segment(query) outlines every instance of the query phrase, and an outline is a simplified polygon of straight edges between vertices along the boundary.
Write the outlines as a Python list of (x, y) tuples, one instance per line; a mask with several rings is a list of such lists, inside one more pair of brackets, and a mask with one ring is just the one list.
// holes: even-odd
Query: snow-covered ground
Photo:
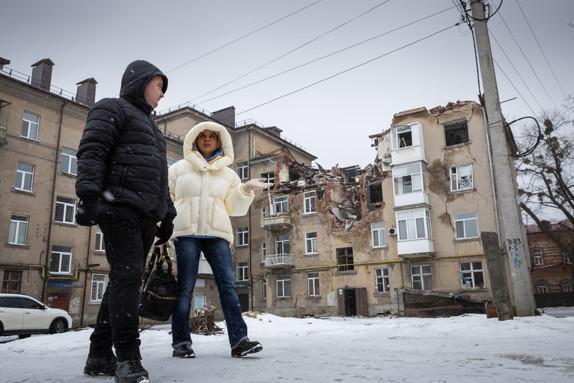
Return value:
[[(261, 313), (254, 318), (246, 317), (251, 339), (260, 341), (264, 347), (263, 352), (239, 359), (231, 358), (227, 335), (193, 336), (196, 359), (179, 359), (171, 357), (169, 326), (157, 326), (141, 333), (143, 364), (150, 373), (151, 382), (267, 383), (272, 382), (453, 382), (457, 383), (480, 382), (574, 382), (574, 317), (568, 316), (572, 308), (546, 310), (541, 316), (516, 318), (506, 322), (475, 314), (456, 317), (428, 319), (391, 317), (306, 319), (284, 318)], [(110, 377), (89, 377), (82, 375), (91, 328), (56, 335), (39, 335), (0, 344), (0, 383), (33, 383), (38, 382), (61, 383), (102, 383), (115, 381)]]

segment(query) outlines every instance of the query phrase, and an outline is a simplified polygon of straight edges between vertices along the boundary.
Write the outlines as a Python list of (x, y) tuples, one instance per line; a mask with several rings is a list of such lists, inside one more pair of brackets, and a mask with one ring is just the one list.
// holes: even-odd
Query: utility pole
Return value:
[(519, 202), (515, 189), (514, 178), (509, 157), (508, 150), (492, 56), (484, 9), (483, 0), (470, 0), (481, 74), (484, 91), (484, 95), (494, 170), (495, 185), (500, 203), (501, 215), (505, 238), (503, 244), (506, 248), (510, 270), (516, 310), (518, 316), (534, 316), (536, 307), (533, 294), (527, 249), (528, 249), (526, 239), (522, 229), (522, 223)]

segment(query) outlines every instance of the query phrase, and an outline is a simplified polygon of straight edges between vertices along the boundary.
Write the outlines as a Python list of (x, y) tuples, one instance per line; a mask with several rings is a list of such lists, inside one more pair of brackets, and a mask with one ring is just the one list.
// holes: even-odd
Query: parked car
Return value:
[(49, 307), (34, 298), (20, 294), (0, 293), (0, 336), (17, 335), (21, 338), (29, 337), (31, 334), (44, 333), (54, 334), (68, 331), (72, 326), (72, 319), (66, 311), (59, 309)]

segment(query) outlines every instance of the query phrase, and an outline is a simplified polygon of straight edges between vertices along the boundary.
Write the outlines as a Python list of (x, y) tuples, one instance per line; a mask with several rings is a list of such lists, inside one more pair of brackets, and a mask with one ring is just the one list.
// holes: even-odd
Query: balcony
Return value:
[(276, 230), (288, 229), (292, 227), (291, 218), (290, 220), (290, 215), (286, 214), (279, 214), (281, 215), (269, 216), (264, 218), (264, 226), (270, 228)]
[(269, 269), (290, 269), (294, 267), (293, 258), (291, 254), (278, 254), (274, 255), (270, 255), (266, 256), (265, 261), (265, 267)]
[(433, 240), (425, 239), (419, 239), (421, 240), (399, 241), (397, 243), (397, 248), (399, 257), (405, 259), (426, 259), (435, 257), (437, 255), (434, 251), (434, 244)]

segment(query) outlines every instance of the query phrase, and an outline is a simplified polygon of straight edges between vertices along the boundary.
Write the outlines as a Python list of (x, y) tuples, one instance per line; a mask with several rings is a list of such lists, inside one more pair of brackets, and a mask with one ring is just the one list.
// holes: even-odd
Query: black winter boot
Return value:
[(104, 352), (98, 352), (91, 348), (84, 368), (84, 374), (91, 376), (105, 375), (110, 376), (114, 376), (117, 366), (117, 361), (115, 356), (111, 349)]
[(234, 348), (232, 349), (231, 354), (232, 357), (242, 357), (248, 354), (255, 353), (262, 351), (262, 346), (259, 342), (253, 341), (248, 340), (250, 339), (246, 339), (241, 342)]
[(184, 344), (176, 347), (174, 347), (172, 355), (173, 357), (182, 358), (195, 358), (195, 354), (190, 344)]
[(115, 379), (117, 383), (138, 383), (149, 382), (149, 378), (148, 371), (144, 369), (141, 363), (141, 358), (138, 354), (129, 359), (122, 361), (118, 361), (118, 366), (115, 373)]

